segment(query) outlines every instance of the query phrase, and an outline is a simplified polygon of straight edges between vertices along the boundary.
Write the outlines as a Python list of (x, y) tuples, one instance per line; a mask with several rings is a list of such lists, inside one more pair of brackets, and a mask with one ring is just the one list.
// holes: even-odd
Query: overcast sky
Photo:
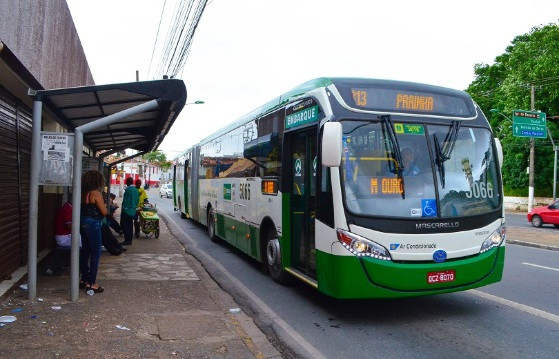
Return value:
[[(185, 69), (179, 77), (185, 81), (188, 94), (187, 102), (202, 100), (206, 104), (185, 106), (160, 148), (171, 158), (218, 129), (273, 98), (310, 79), (325, 76), (363, 77), (421, 82), (464, 90), (474, 78), (473, 69), (476, 63), (492, 64), (496, 56), (503, 53), (514, 37), (529, 32), (533, 27), (557, 22), (559, 17), (559, 1), (475, 0), (462, 1), (414, 0), (383, 1), (366, 0), (210, 0), (199, 24)], [(136, 69), (140, 71), (140, 80), (150, 80), (148, 73), (164, 0), (67, 0), (96, 84), (103, 84), (135, 81)], [(167, 12), (174, 7), (176, 0), (166, 0)], [(163, 33), (167, 25), (164, 20), (161, 28)]]

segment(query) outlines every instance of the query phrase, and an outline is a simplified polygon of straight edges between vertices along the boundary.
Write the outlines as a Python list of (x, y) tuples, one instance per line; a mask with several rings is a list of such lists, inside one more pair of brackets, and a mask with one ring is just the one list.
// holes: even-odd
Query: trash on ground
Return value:
[(239, 308), (233, 308), (229, 309), (230, 313), (235, 314), (239, 314), (241, 313), (241, 309)]
[(47, 275), (48, 274), (53, 274), (54, 273), (52, 269), (50, 268), (49, 268), (45, 271)]
[(30, 316), (30, 319), (36, 319), (39, 317), (37, 315), (34, 315)]
[(37, 298), (38, 303), (39, 302), (43, 302), (45, 300), (42, 298)]
[(19, 307), (18, 308), (12, 309), (11, 312), (15, 313), (23, 311), (23, 309)]
[(0, 323), (11, 323), (17, 320), (18, 319), (14, 316), (6, 315), (8, 316), (0, 316)]
[(60, 306), (51, 306), (51, 309), (56, 310), (60, 310), (63, 308)]
[(116, 328), (122, 330), (130, 330), (130, 329), (124, 326), (118, 325), (116, 325)]
[(90, 296), (93, 296), (94, 295), (94, 291), (91, 289), (90, 289), (86, 291), (86, 294)]
[(18, 287), (23, 290), (28, 290), (28, 285), (26, 284), (22, 284)]

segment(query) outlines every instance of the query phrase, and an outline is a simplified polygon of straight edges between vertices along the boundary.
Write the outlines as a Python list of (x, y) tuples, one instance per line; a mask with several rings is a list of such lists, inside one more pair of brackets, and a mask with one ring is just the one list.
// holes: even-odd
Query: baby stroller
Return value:
[(153, 235), (158, 239), (160, 231), (159, 226), (159, 218), (157, 214), (157, 210), (154, 205), (147, 202), (145, 202), (142, 207), (139, 213), (139, 217), (140, 227), (141, 231), (146, 234), (146, 236), (150, 237)]

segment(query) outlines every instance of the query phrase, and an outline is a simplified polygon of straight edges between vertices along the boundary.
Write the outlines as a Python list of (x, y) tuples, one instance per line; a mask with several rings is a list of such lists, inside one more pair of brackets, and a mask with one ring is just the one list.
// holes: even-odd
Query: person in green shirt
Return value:
[(132, 240), (134, 228), (134, 219), (136, 215), (136, 211), (139, 199), (139, 194), (137, 189), (133, 185), (134, 181), (131, 177), (127, 177), (125, 182), (127, 187), (124, 193), (123, 200), (121, 206), (121, 226), (124, 232), (124, 241), (120, 244), (127, 245), (132, 245)]

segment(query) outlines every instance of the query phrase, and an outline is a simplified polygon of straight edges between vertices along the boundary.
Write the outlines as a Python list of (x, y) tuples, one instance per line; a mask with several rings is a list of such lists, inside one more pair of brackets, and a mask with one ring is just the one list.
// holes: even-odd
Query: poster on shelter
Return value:
[(74, 139), (73, 134), (67, 133), (41, 132), (41, 170), (39, 174), (39, 185), (71, 185), (72, 181), (73, 161), (73, 149)]
[(70, 148), (68, 145), (68, 135), (62, 134), (42, 134), (42, 142), (43, 160), (48, 161), (60, 161), (69, 162), (69, 155)]

